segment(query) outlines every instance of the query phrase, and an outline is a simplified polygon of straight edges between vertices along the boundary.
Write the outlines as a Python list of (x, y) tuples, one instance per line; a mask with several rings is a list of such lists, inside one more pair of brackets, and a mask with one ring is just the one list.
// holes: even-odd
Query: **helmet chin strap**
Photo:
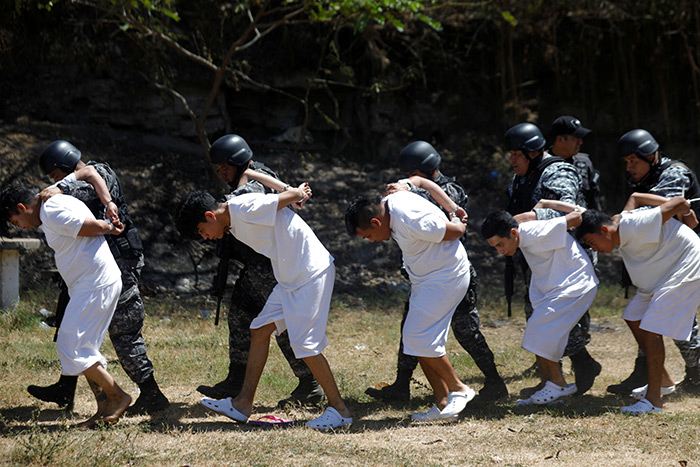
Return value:
[(640, 179), (636, 181), (632, 180), (628, 174), (628, 178), (631, 186), (636, 187), (640, 186), (641, 184), (651, 176), (655, 169), (659, 164), (660, 159), (658, 150), (653, 155), (647, 156), (642, 156), (635, 153), (635, 156), (639, 159), (649, 164), (649, 171)]
[(529, 161), (528, 168), (526, 175), (528, 175), (533, 172), (536, 168), (544, 153), (544, 151), (539, 151), (535, 157), (531, 157), (530, 154), (532, 153), (524, 152), (524, 153)]

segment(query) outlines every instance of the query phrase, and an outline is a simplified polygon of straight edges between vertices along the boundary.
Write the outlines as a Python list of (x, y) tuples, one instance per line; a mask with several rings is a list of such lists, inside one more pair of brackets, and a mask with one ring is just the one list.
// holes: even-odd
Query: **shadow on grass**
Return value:
[[(518, 397), (512, 396), (507, 400), (491, 403), (486, 402), (479, 405), (469, 404), (455, 425), (468, 421), (489, 421), (500, 420), (510, 416), (527, 417), (534, 415), (546, 415), (565, 418), (599, 417), (611, 413), (618, 413), (621, 406), (631, 404), (631, 399), (611, 395), (599, 396), (584, 395), (566, 398), (562, 404), (553, 406), (514, 406)], [(199, 404), (174, 403), (167, 409), (153, 415), (123, 416), (121, 420), (135, 422), (145, 430), (153, 432), (191, 431), (200, 432), (279, 430), (304, 427), (307, 419), (313, 418), (322, 412), (323, 406), (304, 408), (314, 413), (289, 425), (257, 425), (232, 421), (212, 413)], [(384, 431), (399, 428), (421, 428), (427, 425), (412, 423), (410, 414), (423, 411), (433, 403), (432, 395), (421, 395), (403, 403), (389, 403), (378, 401), (363, 401), (349, 398), (346, 402), (354, 417), (354, 422), (350, 430), (339, 430), (349, 434), (373, 431)], [(0, 410), (0, 420), (4, 421), (0, 426), (0, 432), (16, 435), (28, 433), (36, 429), (37, 423), (41, 423), (42, 432), (56, 432), (71, 429), (85, 417), (59, 410), (42, 410), (34, 405)], [(390, 415), (380, 419), (372, 419), (373, 415), (388, 408), (405, 411), (399, 416)], [(256, 415), (280, 411), (275, 406), (256, 406), (252, 419), (257, 419)], [(119, 428), (119, 423), (98, 429)]]

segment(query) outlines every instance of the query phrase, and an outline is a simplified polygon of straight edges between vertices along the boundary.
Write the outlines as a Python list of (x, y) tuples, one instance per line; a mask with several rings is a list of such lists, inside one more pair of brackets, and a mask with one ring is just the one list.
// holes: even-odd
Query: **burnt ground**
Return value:
[[(179, 237), (171, 218), (178, 198), (195, 189), (203, 189), (222, 195), (223, 188), (216, 178), (199, 145), (194, 141), (101, 126), (66, 125), (32, 120), (23, 117), (14, 122), (0, 122), (0, 183), (25, 183), (38, 189), (48, 185), (49, 180), (40, 173), (36, 158), (47, 144), (56, 139), (67, 139), (83, 151), (83, 161), (96, 160), (108, 162), (120, 177), (132, 214), (143, 239), (147, 264), (143, 271), (142, 292), (154, 296), (206, 295), (211, 292), (211, 281), (216, 268), (216, 259), (212, 242), (188, 242)], [(399, 172), (391, 168), (380, 169), (370, 162), (358, 163), (269, 141), (250, 141), (256, 158), (277, 171), (290, 185), (308, 181), (314, 192), (313, 198), (300, 213), (335, 258), (337, 267), (336, 294), (358, 297), (370, 294), (389, 296), (409, 288), (398, 272), (400, 253), (393, 241), (375, 244), (349, 237), (345, 232), (343, 214), (349, 201), (357, 195), (378, 196), (386, 184), (399, 178)], [(449, 153), (443, 154), (442, 170), (449, 175), (456, 175), (470, 195), (470, 214), (469, 255), (479, 274), (481, 286), (499, 295), (502, 288), (503, 258), (497, 258), (478, 233), (481, 220), (490, 210), (499, 208), (508, 174), (504, 159), (495, 153), (482, 158), (483, 164), (461, 163)], [(54, 264), (47, 247), (37, 252), (24, 253), (21, 258), (21, 283), (23, 288), (44, 287), (51, 283), (49, 273)], [(601, 281), (617, 281), (617, 261), (605, 256), (599, 265)], [(38, 231), (13, 232), (13, 236), (41, 236)], [(233, 268), (228, 283), (235, 279)]]

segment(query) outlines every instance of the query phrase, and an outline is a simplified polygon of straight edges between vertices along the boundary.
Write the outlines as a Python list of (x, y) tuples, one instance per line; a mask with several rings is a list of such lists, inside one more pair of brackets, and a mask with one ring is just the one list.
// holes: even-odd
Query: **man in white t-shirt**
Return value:
[[(667, 393), (674, 384), (664, 365), (665, 353), (663, 336), (678, 340), (689, 340), (694, 317), (700, 304), (700, 238), (688, 226), (673, 217), (678, 216), (685, 221), (687, 217), (697, 224), (687, 200), (682, 197), (667, 199), (652, 195), (635, 193), (626, 207), (633, 209), (610, 217), (599, 211), (587, 211), (583, 216), (582, 224), (577, 230), (577, 235), (597, 252), (609, 253), (618, 247), (633, 284), (637, 287), (637, 293), (627, 306), (622, 315), (647, 359), (648, 383), (644, 396), (639, 402), (621, 409), (623, 413), (634, 415), (663, 412), (662, 394)], [(651, 209), (635, 209), (642, 205), (658, 206)]]
[[(535, 211), (519, 214), (514, 217), (506, 211), (495, 211), (488, 215), (482, 226), (482, 235), (501, 255), (512, 256), (520, 249), (532, 273), (529, 290), (529, 296), (534, 310), (527, 323), (521, 346), (536, 355), (542, 387), (527, 399), (519, 400), (515, 405), (549, 405), (562, 398), (577, 393), (577, 386), (573, 383), (567, 385), (559, 363), (564, 353), (569, 333), (589, 308), (596, 295), (598, 281), (589, 257), (579, 243), (568, 233), (568, 229), (580, 225), (581, 213), (577, 210), (557, 218), (546, 220), (538, 220)], [(554, 208), (540, 204), (536, 207)]]
[(101, 423), (115, 423), (131, 402), (131, 397), (120, 388), (106, 369), (107, 361), (99, 351), (117, 304), (122, 285), (120, 271), (103, 236), (107, 234), (119, 235), (123, 230), (123, 225), (118, 220), (113, 224), (103, 220), (97, 220), (83, 202), (66, 195), (55, 195), (42, 202), (30, 189), (20, 186), (11, 186), (0, 192), (0, 221), (14, 224), (24, 229), (41, 228), (48, 244), (54, 250), (57, 269), (67, 285), (70, 297), (56, 342), (63, 375), (85, 375), (96, 397), (98, 409), (94, 416), (77, 426), (82, 428)]
[(475, 394), (474, 390), (460, 381), (445, 352), (448, 332), (452, 316), (468, 290), (470, 276), (469, 271), (470, 267), (466, 251), (459, 240), (466, 230), (466, 226), (458, 217), (451, 223), (438, 207), (414, 193), (401, 191), (385, 197), (377, 204), (363, 198), (356, 199), (346, 211), (345, 218), (348, 234), (376, 242), (394, 238), (402, 252), (404, 265), (411, 282), (409, 309), (402, 332), (404, 353), (416, 356), (433, 390), (436, 402), (428, 412), (413, 414), (412, 420), (419, 421), (455, 420)]
[(219, 204), (210, 194), (200, 191), (191, 193), (178, 205), (176, 217), (179, 231), (184, 236), (218, 239), (228, 232), (270, 260), (277, 283), (261, 312), (251, 323), (251, 343), (243, 385), (238, 397), (221, 400), (202, 398), (202, 404), (211, 410), (240, 422), (246, 422), (252, 411), (254, 395), (267, 359), (271, 334), (288, 330), (290, 343), (296, 357), (304, 361), (325, 392), (330, 405), (321, 416), (308, 422), (307, 426), (319, 430), (349, 427), (352, 417), (341, 397), (329, 365), (322, 352), (327, 345), (326, 327), (335, 275), (334, 259), (303, 220), (286, 206), (304, 202), (311, 194), (311, 188), (305, 183), (296, 188), (287, 187), (279, 194), (250, 193), (239, 195)]

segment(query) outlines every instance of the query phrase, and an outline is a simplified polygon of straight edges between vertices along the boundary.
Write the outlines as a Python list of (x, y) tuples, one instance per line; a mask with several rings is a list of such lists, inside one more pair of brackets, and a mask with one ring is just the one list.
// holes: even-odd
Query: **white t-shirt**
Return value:
[(80, 291), (88, 289), (95, 289), (110, 285), (121, 279), (121, 273), (103, 236), (85, 237), (77, 236), (86, 218), (95, 219), (93, 215), (84, 203), (77, 199), (66, 195), (58, 194), (50, 198), (42, 204), (40, 211), (41, 228), (45, 235), (48, 245), (54, 250), (57, 269), (70, 290)]
[(661, 209), (657, 207), (652, 209), (643, 209), (622, 212), (620, 216), (619, 230), (620, 240), (620, 252), (633, 284), (643, 293), (653, 293), (663, 286), (671, 286), (700, 279), (700, 239), (696, 233), (686, 225), (673, 218), (662, 223)]
[(447, 219), (440, 209), (425, 199), (413, 193), (402, 191), (388, 196), (381, 201), (386, 201), (386, 207), (390, 215), (390, 226), (392, 238), (396, 241), (402, 252), (404, 265), (412, 283), (416, 284), (424, 280), (431, 280), (452, 279), (456, 275), (469, 273), (469, 264), (466, 251), (458, 239), (447, 241), (442, 241), (445, 235)]
[(532, 274), (530, 285), (530, 298), (533, 303), (546, 299), (573, 297), (578, 297), (595, 288), (598, 281), (589, 257), (581, 246), (567, 231), (567, 222), (565, 217), (560, 217), (549, 220), (542, 220), (526, 222), (519, 225), (519, 246), (531, 270)]
[(277, 210), (279, 197), (277, 194), (247, 193), (232, 198), (227, 201), (231, 220), (230, 233), (262, 255), (270, 258), (274, 274), (280, 286), (286, 290), (293, 290), (305, 284), (327, 269), (333, 263), (333, 258), (303, 219), (289, 209)]

